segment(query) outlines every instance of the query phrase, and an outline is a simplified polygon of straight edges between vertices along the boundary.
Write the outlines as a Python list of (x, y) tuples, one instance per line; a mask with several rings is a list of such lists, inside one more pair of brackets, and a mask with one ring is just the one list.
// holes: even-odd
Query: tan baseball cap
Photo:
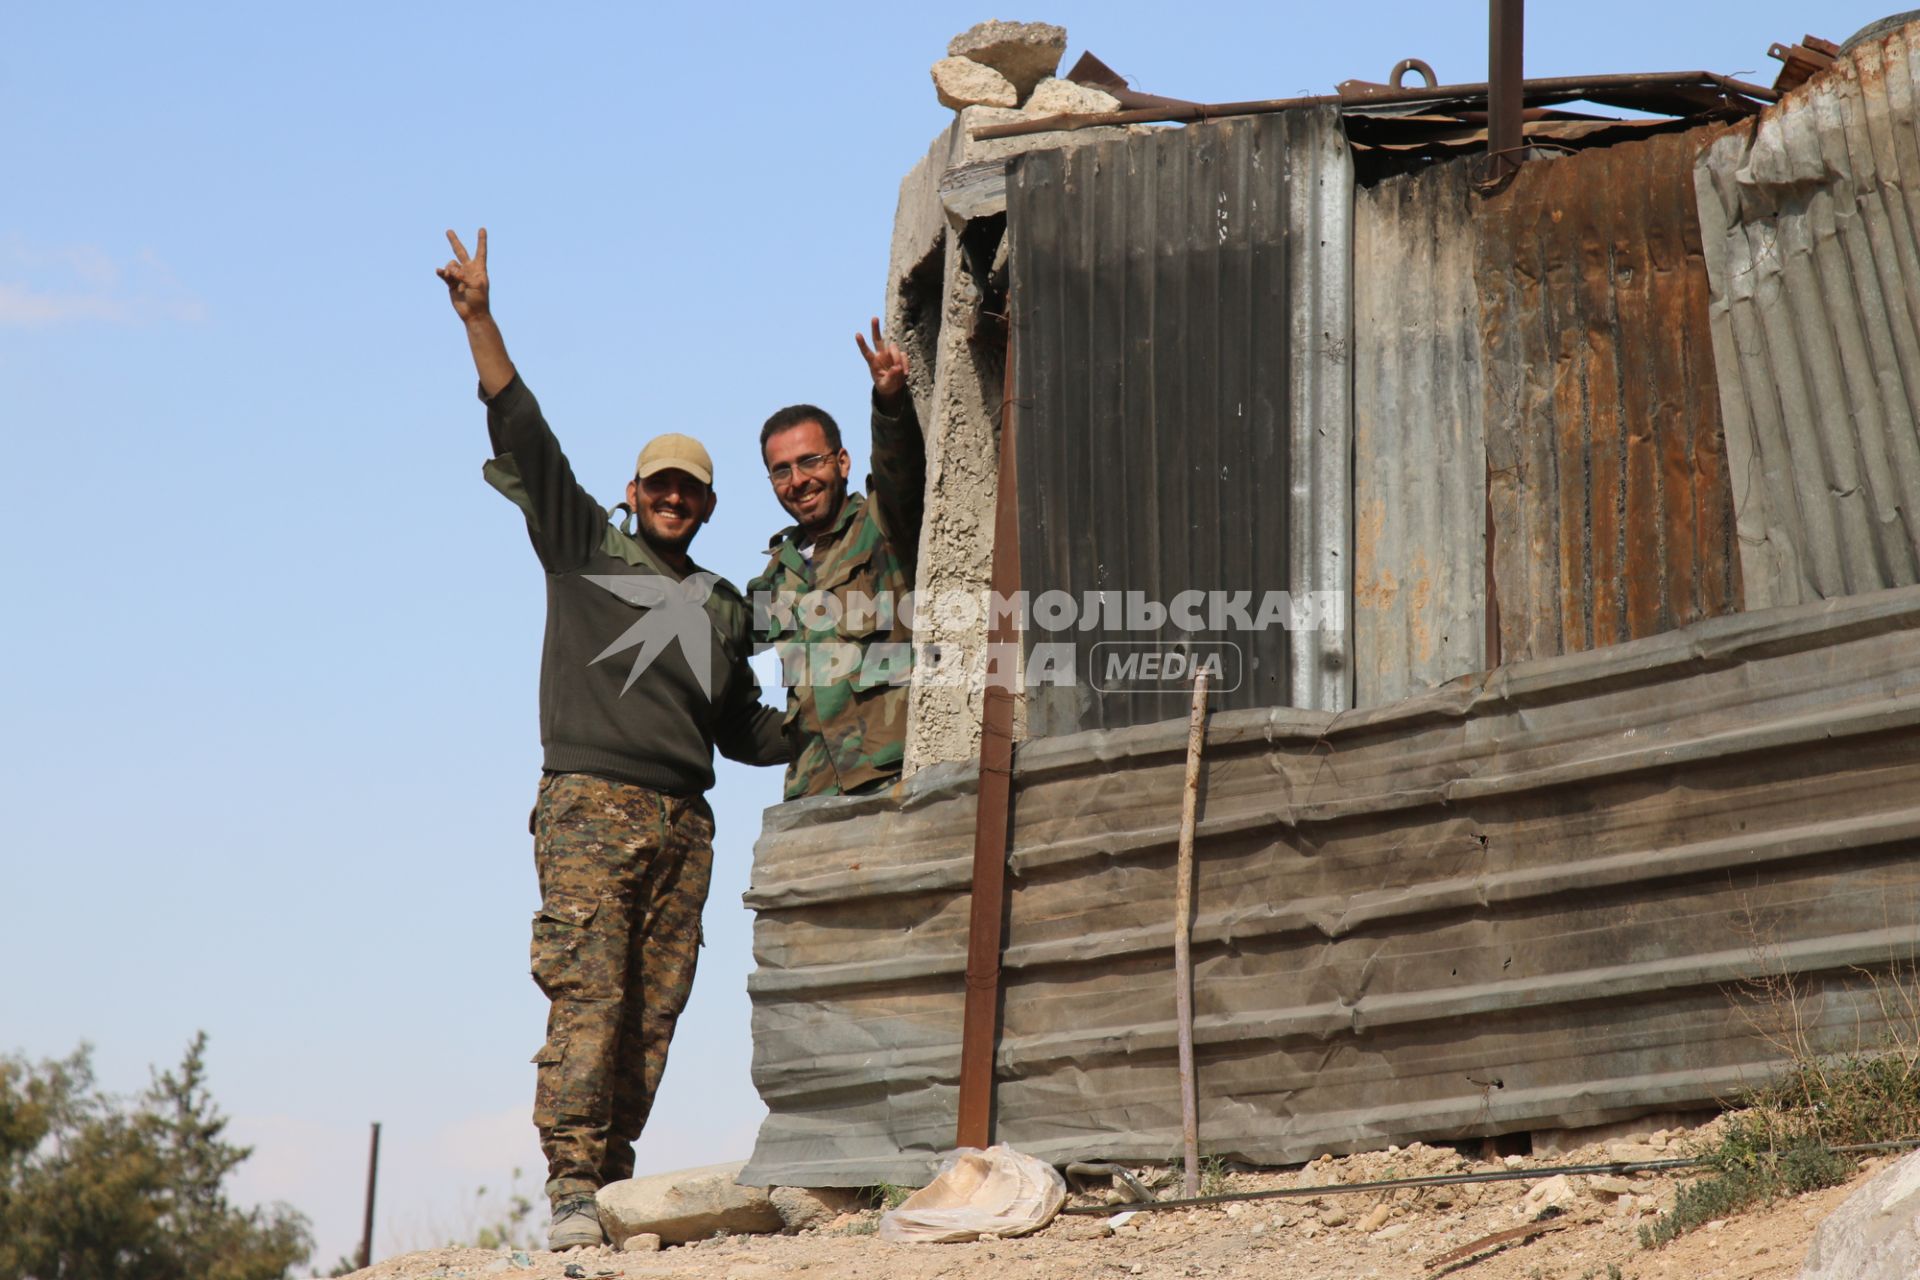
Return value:
[(638, 456), (635, 475), (642, 479), (665, 469), (679, 469), (693, 476), (711, 488), (713, 480), (713, 466), (708, 452), (700, 442), (689, 436), (677, 433), (667, 433), (654, 438), (646, 444)]

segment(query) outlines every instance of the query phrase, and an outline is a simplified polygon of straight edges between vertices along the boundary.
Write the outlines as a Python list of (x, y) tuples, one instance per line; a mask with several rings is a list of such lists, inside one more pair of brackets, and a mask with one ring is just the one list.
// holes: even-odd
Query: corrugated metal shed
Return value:
[(1690, 181), (1693, 157), (1706, 132), (1697, 130), (1526, 165), (1506, 190), (1486, 201), (1476, 216), (1476, 266), (1484, 331), (1487, 444), (1501, 660), (1547, 656), (1648, 636), (1741, 607), (1731, 491), (1727, 475), (1707, 314), (1708, 288)]
[[(1327, 109), (1219, 122), (1021, 157), (1009, 186), (1022, 517), (1022, 587), (1029, 592), (1136, 591), (1163, 605), (1183, 591), (1241, 592), (1347, 590), (1350, 568), (1351, 161), (1337, 112)], [(1104, 629), (1028, 639), (1074, 641), (1082, 675), (1095, 670), (1095, 644), (1149, 640), (1238, 643), (1245, 674), (1224, 697), (1233, 708), (1293, 704), (1334, 710), (1351, 704), (1351, 671), (1346, 630), (1179, 631), (1168, 625), (1158, 636)], [(1084, 679), (1073, 688), (1036, 688), (1029, 697), (1028, 726), (1034, 736), (1155, 721), (1185, 714), (1184, 680), (1161, 692), (1101, 691)]]
[(1469, 161), (1438, 165), (1355, 192), (1354, 314), (1355, 538), (1354, 629), (1356, 706), (1382, 705), (1486, 666), (1486, 468), (1479, 304), (1474, 285), (1472, 213), (1476, 203)]
[(1752, 123), (1732, 128), (1704, 153), (1695, 173), (1713, 290), (1712, 329), (1750, 606), (1761, 607), (1915, 582), (1920, 566), (1920, 194), (1920, 144), (1916, 144), (1915, 84), (1920, 35), (1912, 27), (1858, 47)]
[[(1811, 998), (1796, 1009), (1815, 1048), (1848, 1048), (1883, 1029), (1869, 974), (1920, 947), (1920, 669), (1913, 661), (1920, 601), (1920, 588), (1708, 620), (1649, 640), (1505, 667), (1387, 707), (1338, 715), (1286, 708), (1222, 713), (1209, 731), (1198, 861), (1194, 986), (1204, 1149), (1270, 1163), (1397, 1142), (1596, 1124), (1653, 1108), (1713, 1104), (1777, 1061), (1730, 985), (1757, 974), (1797, 972)], [(746, 1180), (811, 1185), (918, 1181), (953, 1135), (973, 805), (967, 768), (943, 765), (909, 779), (902, 796), (799, 802), (770, 811), (755, 861), (754, 1079), (770, 1108)], [(1018, 757), (996, 1136), (1044, 1158), (1165, 1158), (1180, 1145), (1170, 946), (1185, 726), (1177, 722), (1028, 742)]]

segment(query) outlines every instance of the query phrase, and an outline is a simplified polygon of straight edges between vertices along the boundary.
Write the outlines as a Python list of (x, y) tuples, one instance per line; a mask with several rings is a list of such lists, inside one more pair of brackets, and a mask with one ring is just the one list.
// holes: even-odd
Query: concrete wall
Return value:
[[(928, 467), (927, 511), (920, 542), (917, 593), (929, 601), (953, 591), (984, 595), (989, 585), (998, 460), (998, 416), (1003, 393), (1003, 352), (998, 338), (974, 345), (993, 269), (990, 253), (979, 252), (995, 238), (994, 222), (1004, 216), (1004, 196), (994, 197), (994, 165), (962, 174), (958, 170), (1034, 150), (1083, 145), (1124, 134), (1122, 129), (1104, 128), (985, 141), (970, 139), (972, 128), (1028, 118), (1018, 111), (973, 106), (960, 113), (901, 184), (887, 279), (886, 320), (908, 351), (913, 368), (911, 387), (926, 436)], [(917, 678), (911, 695), (905, 769), (909, 774), (931, 763), (972, 759), (977, 755), (982, 695), (977, 683), (951, 684)], [(982, 651), (986, 638), (985, 618), (970, 622), (923, 610), (916, 620), (916, 640), (952, 658)]]

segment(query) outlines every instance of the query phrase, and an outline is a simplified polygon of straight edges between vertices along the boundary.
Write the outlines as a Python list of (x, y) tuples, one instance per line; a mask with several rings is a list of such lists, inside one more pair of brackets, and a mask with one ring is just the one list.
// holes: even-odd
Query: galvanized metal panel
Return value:
[(1715, 348), (1750, 604), (1759, 607), (1912, 583), (1920, 573), (1920, 202), (1920, 147), (1916, 140), (1915, 80), (1920, 71), (1920, 25), (1860, 45), (1753, 122), (1729, 130), (1702, 153), (1695, 171), (1699, 218), (1706, 231)]
[(1353, 619), (1356, 706), (1382, 705), (1486, 666), (1486, 468), (1479, 304), (1473, 281), (1473, 160), (1435, 166), (1355, 192), (1354, 277), (1355, 578)]
[[(1022, 587), (1029, 593), (1136, 592), (1164, 606), (1181, 592), (1347, 591), (1350, 569), (1351, 163), (1337, 113), (1326, 110), (1227, 121), (1020, 157), (1009, 187), (1022, 512)], [(1155, 633), (1107, 628), (1027, 638), (1075, 643), (1080, 681), (1029, 691), (1028, 728), (1036, 736), (1183, 716), (1184, 682), (1160, 692), (1101, 692), (1090, 679), (1096, 645), (1116, 641), (1231, 642), (1241, 646), (1244, 677), (1222, 696), (1232, 708), (1291, 704), (1337, 709), (1352, 703), (1347, 633), (1341, 617), (1331, 630), (1185, 631), (1170, 623)]]
[[(1222, 713), (1210, 727), (1199, 835), (1194, 984), (1203, 1148), (1264, 1163), (1401, 1142), (1584, 1125), (1722, 1099), (1778, 1062), (1731, 991), (1755, 974), (1796, 972), (1812, 998), (1798, 1008), (1814, 1049), (1850, 1047), (1884, 1029), (1870, 976), (1920, 942), (1920, 672), (1912, 661), (1920, 610), (1917, 588), (1713, 619), (1647, 640), (1501, 668), (1387, 707), (1341, 714), (1279, 708)], [(770, 1109), (746, 1180), (811, 1185), (919, 1181), (952, 1138), (966, 935), (972, 784), (964, 766), (938, 766), (909, 779), (902, 795), (799, 802), (770, 810), (755, 860), (754, 1078)], [(1167, 1158), (1180, 1144), (1171, 965), (1173, 874), (1183, 778), (1184, 724), (1169, 723), (1028, 742), (1019, 756), (996, 1137), (1046, 1158)]]
[(1487, 443), (1501, 660), (1548, 656), (1648, 636), (1741, 607), (1732, 500), (1721, 433), (1707, 315), (1708, 285), (1689, 177), (1704, 131), (1694, 130), (1526, 165), (1506, 190), (1484, 202), (1476, 219), (1476, 269), (1484, 328)]

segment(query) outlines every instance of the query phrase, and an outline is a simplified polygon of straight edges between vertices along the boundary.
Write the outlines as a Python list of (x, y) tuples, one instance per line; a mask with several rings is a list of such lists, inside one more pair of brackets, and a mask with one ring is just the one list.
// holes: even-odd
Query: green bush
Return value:
[(310, 1255), (311, 1242), (306, 1219), (285, 1206), (244, 1211), (227, 1201), (225, 1180), (252, 1152), (222, 1140), (226, 1125), (206, 1088), (204, 1032), (193, 1040), (176, 1071), (157, 1073), (146, 1092), (127, 1103), (99, 1092), (85, 1046), (64, 1060), (33, 1063), (14, 1056), (0, 1057), (0, 1277), (40, 1280), (278, 1280)]

